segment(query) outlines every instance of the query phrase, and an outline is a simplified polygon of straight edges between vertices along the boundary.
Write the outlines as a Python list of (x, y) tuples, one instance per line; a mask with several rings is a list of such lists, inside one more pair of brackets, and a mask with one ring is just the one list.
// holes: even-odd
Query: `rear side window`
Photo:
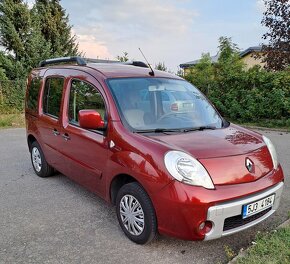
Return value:
[(50, 78), (46, 80), (44, 93), (43, 102), (43, 112), (54, 117), (55, 117), (59, 118), (62, 95), (64, 80), (63, 78)]
[(87, 109), (93, 109), (99, 112), (102, 117), (103, 120), (105, 120), (105, 104), (103, 98), (96, 88), (93, 86), (85, 82), (78, 80), (72, 80), (71, 89), (70, 88), (69, 108), (69, 112), (68, 114), (70, 123), (78, 124), (78, 113), (80, 110)]
[(31, 80), (30, 85), (28, 88), (27, 106), (28, 109), (35, 111), (37, 111), (38, 102), (38, 98), (41, 82), (42, 79), (40, 77), (36, 77)]

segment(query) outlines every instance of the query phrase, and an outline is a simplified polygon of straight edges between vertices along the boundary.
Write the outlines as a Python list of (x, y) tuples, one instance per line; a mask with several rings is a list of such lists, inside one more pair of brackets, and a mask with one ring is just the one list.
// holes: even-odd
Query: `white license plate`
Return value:
[(243, 219), (244, 218), (246, 218), (250, 216), (260, 212), (270, 207), (274, 204), (275, 196), (275, 194), (274, 194), (267, 197), (249, 204), (245, 205), (243, 205), (242, 212)]

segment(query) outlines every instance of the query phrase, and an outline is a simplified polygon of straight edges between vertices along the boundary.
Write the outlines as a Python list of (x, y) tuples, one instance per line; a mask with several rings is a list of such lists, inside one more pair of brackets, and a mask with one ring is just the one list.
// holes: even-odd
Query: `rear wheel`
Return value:
[(42, 150), (38, 142), (34, 141), (31, 145), (31, 151), (30, 149), (32, 165), (35, 172), (39, 177), (48, 177), (52, 175), (53, 175), (54, 171), (53, 167), (50, 166), (47, 162), (45, 158)]
[(134, 242), (138, 244), (143, 244), (148, 243), (153, 240), (156, 234), (157, 226), (157, 222), (154, 208), (150, 199), (148, 195), (141, 185), (136, 182), (132, 182), (122, 186), (117, 195), (116, 203), (117, 215), (119, 223), (122, 229), (128, 238)]

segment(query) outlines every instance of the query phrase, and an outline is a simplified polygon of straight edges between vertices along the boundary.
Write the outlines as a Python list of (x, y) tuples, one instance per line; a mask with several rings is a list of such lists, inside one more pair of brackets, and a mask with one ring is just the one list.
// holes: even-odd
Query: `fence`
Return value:
[(0, 80), (0, 113), (4, 114), (7, 113), (23, 112), (24, 108), (24, 101), (26, 85), (26, 81), (24, 80)]

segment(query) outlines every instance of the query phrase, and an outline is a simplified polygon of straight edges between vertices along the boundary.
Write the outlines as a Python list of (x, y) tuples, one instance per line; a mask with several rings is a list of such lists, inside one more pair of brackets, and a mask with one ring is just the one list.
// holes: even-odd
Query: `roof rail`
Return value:
[(127, 62), (121, 63), (127, 65), (131, 65), (139, 67), (149, 68), (149, 66), (145, 63), (141, 61), (130, 61), (132, 62)]
[(44, 60), (39, 63), (39, 67), (44, 67), (45, 65), (54, 64), (64, 63), (69, 62), (73, 62), (77, 64), (77, 65), (84, 66), (86, 65), (86, 61), (83, 58), (76, 56), (72, 57), (65, 57), (55, 58)]

